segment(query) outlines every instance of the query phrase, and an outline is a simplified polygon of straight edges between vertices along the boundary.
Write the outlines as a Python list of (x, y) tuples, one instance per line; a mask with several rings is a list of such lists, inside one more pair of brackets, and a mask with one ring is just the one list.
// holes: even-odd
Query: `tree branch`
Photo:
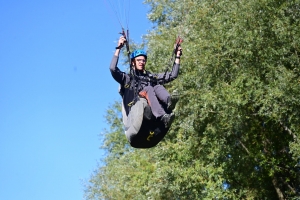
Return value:
[(297, 138), (297, 136), (286, 126), (281, 122), (280, 123), (280, 124), (284, 129), (286, 131), (291, 135), (292, 135), (294, 140), (298, 139)]
[(246, 146), (244, 145), (240, 139), (238, 139), (238, 140), (242, 146), (246, 151), (250, 156), (250, 153)]
[(288, 182), (284, 181), (282, 177), (281, 178), (280, 178), (282, 182), (283, 180), (283, 182), (293, 193), (294, 194), (298, 193), (296, 191)]
[(275, 189), (277, 193), (279, 200), (284, 200), (284, 196), (280, 189), (278, 185), (278, 181), (277, 181), (276, 177), (273, 177), (272, 182)]

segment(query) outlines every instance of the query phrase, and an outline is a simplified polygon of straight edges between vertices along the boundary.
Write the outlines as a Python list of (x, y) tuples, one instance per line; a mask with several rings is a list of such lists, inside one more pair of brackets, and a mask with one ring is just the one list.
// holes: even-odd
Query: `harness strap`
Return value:
[[(158, 79), (151, 74), (152, 73), (146, 72), (148, 76), (143, 77), (139, 76), (137, 76), (135, 70), (134, 71), (131, 67), (130, 72), (130, 74), (129, 75), (130, 79), (128, 83), (121, 87), (121, 91), (124, 104), (127, 114), (130, 112), (132, 106), (139, 100), (141, 88), (141, 84), (144, 80), (144, 82), (148, 82), (151, 86), (155, 86), (155, 85), (159, 84), (159, 79)], [(123, 97), (125, 97), (124, 95), (126, 94), (126, 98)]]
[(138, 89), (140, 86), (141, 82), (149, 83), (148, 85), (154, 86), (155, 85), (160, 84), (159, 81), (163, 79), (158, 79), (157, 77), (152, 75), (151, 73), (147, 72), (146, 71), (147, 75), (148, 76), (136, 76), (135, 78), (138, 82), (139, 84)]

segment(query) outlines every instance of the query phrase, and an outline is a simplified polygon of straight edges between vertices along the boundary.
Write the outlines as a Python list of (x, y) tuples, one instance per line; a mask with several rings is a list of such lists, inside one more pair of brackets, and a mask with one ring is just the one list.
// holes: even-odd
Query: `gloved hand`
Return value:
[(183, 41), (183, 39), (178, 36), (175, 43), (174, 48), (174, 53), (176, 57), (180, 57), (182, 55), (182, 51), (181, 44)]
[(120, 36), (118, 43), (118, 47), (117, 45), (116, 49), (121, 49), (124, 45), (126, 41), (126, 38), (124, 36)]

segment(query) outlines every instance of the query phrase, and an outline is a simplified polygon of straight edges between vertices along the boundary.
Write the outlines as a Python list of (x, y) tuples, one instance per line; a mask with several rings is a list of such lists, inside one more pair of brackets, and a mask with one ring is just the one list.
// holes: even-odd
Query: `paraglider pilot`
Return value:
[[(170, 95), (168, 91), (163, 87), (165, 86), (159, 84), (160, 81), (167, 83), (177, 78), (179, 72), (180, 64), (180, 57), (182, 54), (182, 49), (180, 46), (176, 48), (175, 57), (175, 61), (171, 72), (153, 74), (145, 70), (145, 66), (147, 61), (147, 53), (143, 50), (136, 50), (131, 53), (130, 57), (131, 61), (131, 65), (133, 72), (132, 74), (127, 74), (123, 72), (117, 67), (120, 51), (126, 41), (125, 37), (121, 36), (119, 39), (114, 55), (111, 62), (110, 69), (111, 73), (113, 77), (121, 86), (121, 92), (123, 88), (123, 92), (121, 94), (123, 98), (123, 104), (126, 111), (126, 116), (129, 113), (131, 104), (137, 96), (147, 99), (149, 105), (155, 118), (161, 120), (165, 125), (165, 127), (169, 127), (174, 119), (175, 116), (174, 113), (167, 113), (163, 107), (162, 104), (169, 110), (173, 110), (178, 100), (178, 95)], [(127, 92), (124, 92), (124, 88), (128, 88)]]

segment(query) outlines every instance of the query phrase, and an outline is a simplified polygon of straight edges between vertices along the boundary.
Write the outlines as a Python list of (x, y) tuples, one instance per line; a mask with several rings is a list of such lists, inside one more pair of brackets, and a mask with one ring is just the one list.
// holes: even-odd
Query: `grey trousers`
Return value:
[(159, 100), (166, 105), (167, 105), (168, 101), (168, 99), (170, 96), (169, 92), (161, 85), (157, 85), (153, 87), (151, 86), (147, 86), (139, 93), (141, 97), (143, 97), (147, 99), (149, 105), (150, 105), (153, 115), (157, 118), (158, 118), (162, 116), (166, 113), (162, 106), (158, 100)]

